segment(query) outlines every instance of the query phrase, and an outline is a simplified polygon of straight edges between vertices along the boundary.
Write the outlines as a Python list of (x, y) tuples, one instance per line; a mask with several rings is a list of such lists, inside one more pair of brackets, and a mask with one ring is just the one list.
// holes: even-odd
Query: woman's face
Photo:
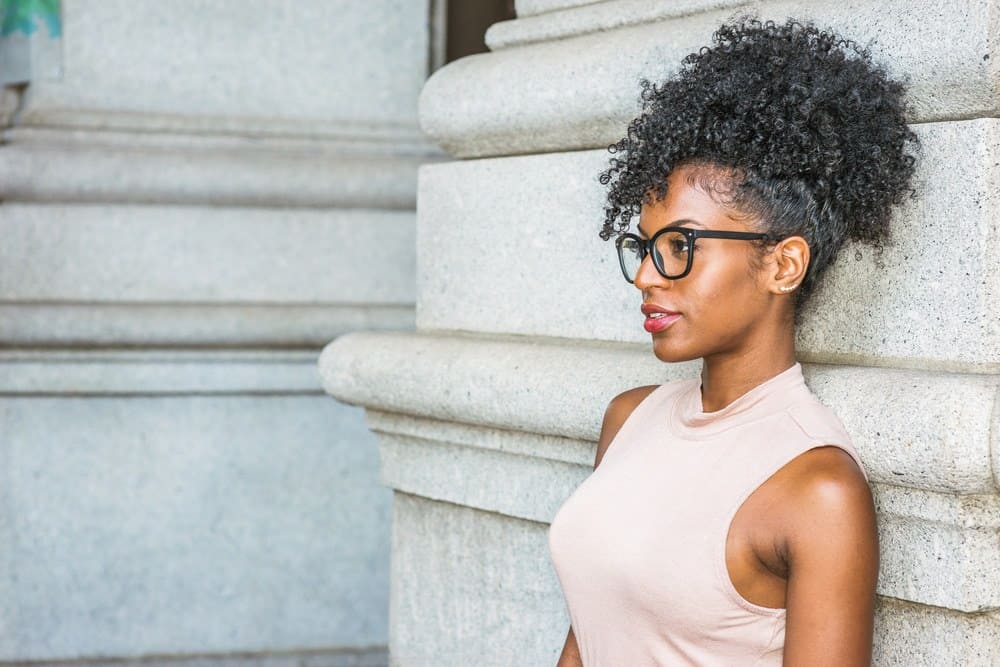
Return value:
[[(749, 240), (699, 238), (694, 242), (691, 272), (677, 280), (665, 279), (655, 268), (651, 256), (647, 255), (638, 270), (633, 284), (642, 292), (643, 307), (647, 312), (656, 308), (677, 313), (658, 317), (647, 317), (645, 327), (652, 335), (654, 354), (662, 361), (675, 362), (719, 355), (741, 355), (770, 338), (759, 335), (763, 328), (773, 324), (772, 295), (759, 278), (766, 268), (754, 271), (750, 257), (757, 251)], [(643, 205), (640, 215), (638, 235), (647, 239), (664, 227), (677, 226), (699, 229), (757, 232), (744, 222), (731, 216), (733, 212), (720, 205), (702, 190), (687, 183), (691, 167), (683, 166), (673, 170), (667, 178), (667, 195), (656, 203)]]

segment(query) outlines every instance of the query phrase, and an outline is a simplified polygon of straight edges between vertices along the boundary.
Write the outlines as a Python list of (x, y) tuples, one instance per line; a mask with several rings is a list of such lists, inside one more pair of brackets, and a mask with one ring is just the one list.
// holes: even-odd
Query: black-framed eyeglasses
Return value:
[(658, 231), (648, 240), (631, 233), (625, 233), (617, 238), (616, 245), (622, 273), (629, 283), (633, 283), (642, 262), (648, 254), (652, 253), (653, 263), (660, 275), (667, 279), (675, 280), (686, 276), (692, 268), (694, 243), (696, 238), (714, 238), (743, 240), (772, 239), (772, 235), (760, 233), (695, 229), (680, 227), (668, 227)]

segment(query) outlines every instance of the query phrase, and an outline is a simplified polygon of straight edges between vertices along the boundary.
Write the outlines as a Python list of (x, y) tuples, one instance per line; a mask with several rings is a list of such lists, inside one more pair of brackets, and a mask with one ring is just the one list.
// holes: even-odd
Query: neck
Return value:
[(704, 357), (701, 375), (701, 389), (703, 412), (713, 412), (722, 409), (753, 388), (793, 366), (796, 362), (793, 328), (788, 328), (787, 332), (780, 336), (746, 350), (734, 353), (712, 355)]

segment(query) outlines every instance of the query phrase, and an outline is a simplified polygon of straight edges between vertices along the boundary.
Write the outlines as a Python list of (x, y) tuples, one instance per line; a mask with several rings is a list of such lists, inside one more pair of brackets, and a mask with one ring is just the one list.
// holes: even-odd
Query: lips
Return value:
[(643, 304), (641, 308), (642, 313), (647, 316), (644, 322), (644, 328), (647, 332), (654, 333), (662, 331), (678, 320), (681, 316), (680, 312), (670, 310), (654, 304)]

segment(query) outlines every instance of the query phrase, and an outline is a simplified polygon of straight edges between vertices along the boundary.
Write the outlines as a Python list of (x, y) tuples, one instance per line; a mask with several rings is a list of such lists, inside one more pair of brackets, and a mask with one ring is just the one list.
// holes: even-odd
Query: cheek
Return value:
[[(692, 284), (692, 291), (700, 310), (728, 310), (734, 305), (745, 304), (748, 299), (752, 299), (755, 292), (755, 287), (749, 274), (745, 257), (737, 254), (720, 255), (709, 262), (696, 283)], [(726, 308), (720, 308), (724, 304)]]

